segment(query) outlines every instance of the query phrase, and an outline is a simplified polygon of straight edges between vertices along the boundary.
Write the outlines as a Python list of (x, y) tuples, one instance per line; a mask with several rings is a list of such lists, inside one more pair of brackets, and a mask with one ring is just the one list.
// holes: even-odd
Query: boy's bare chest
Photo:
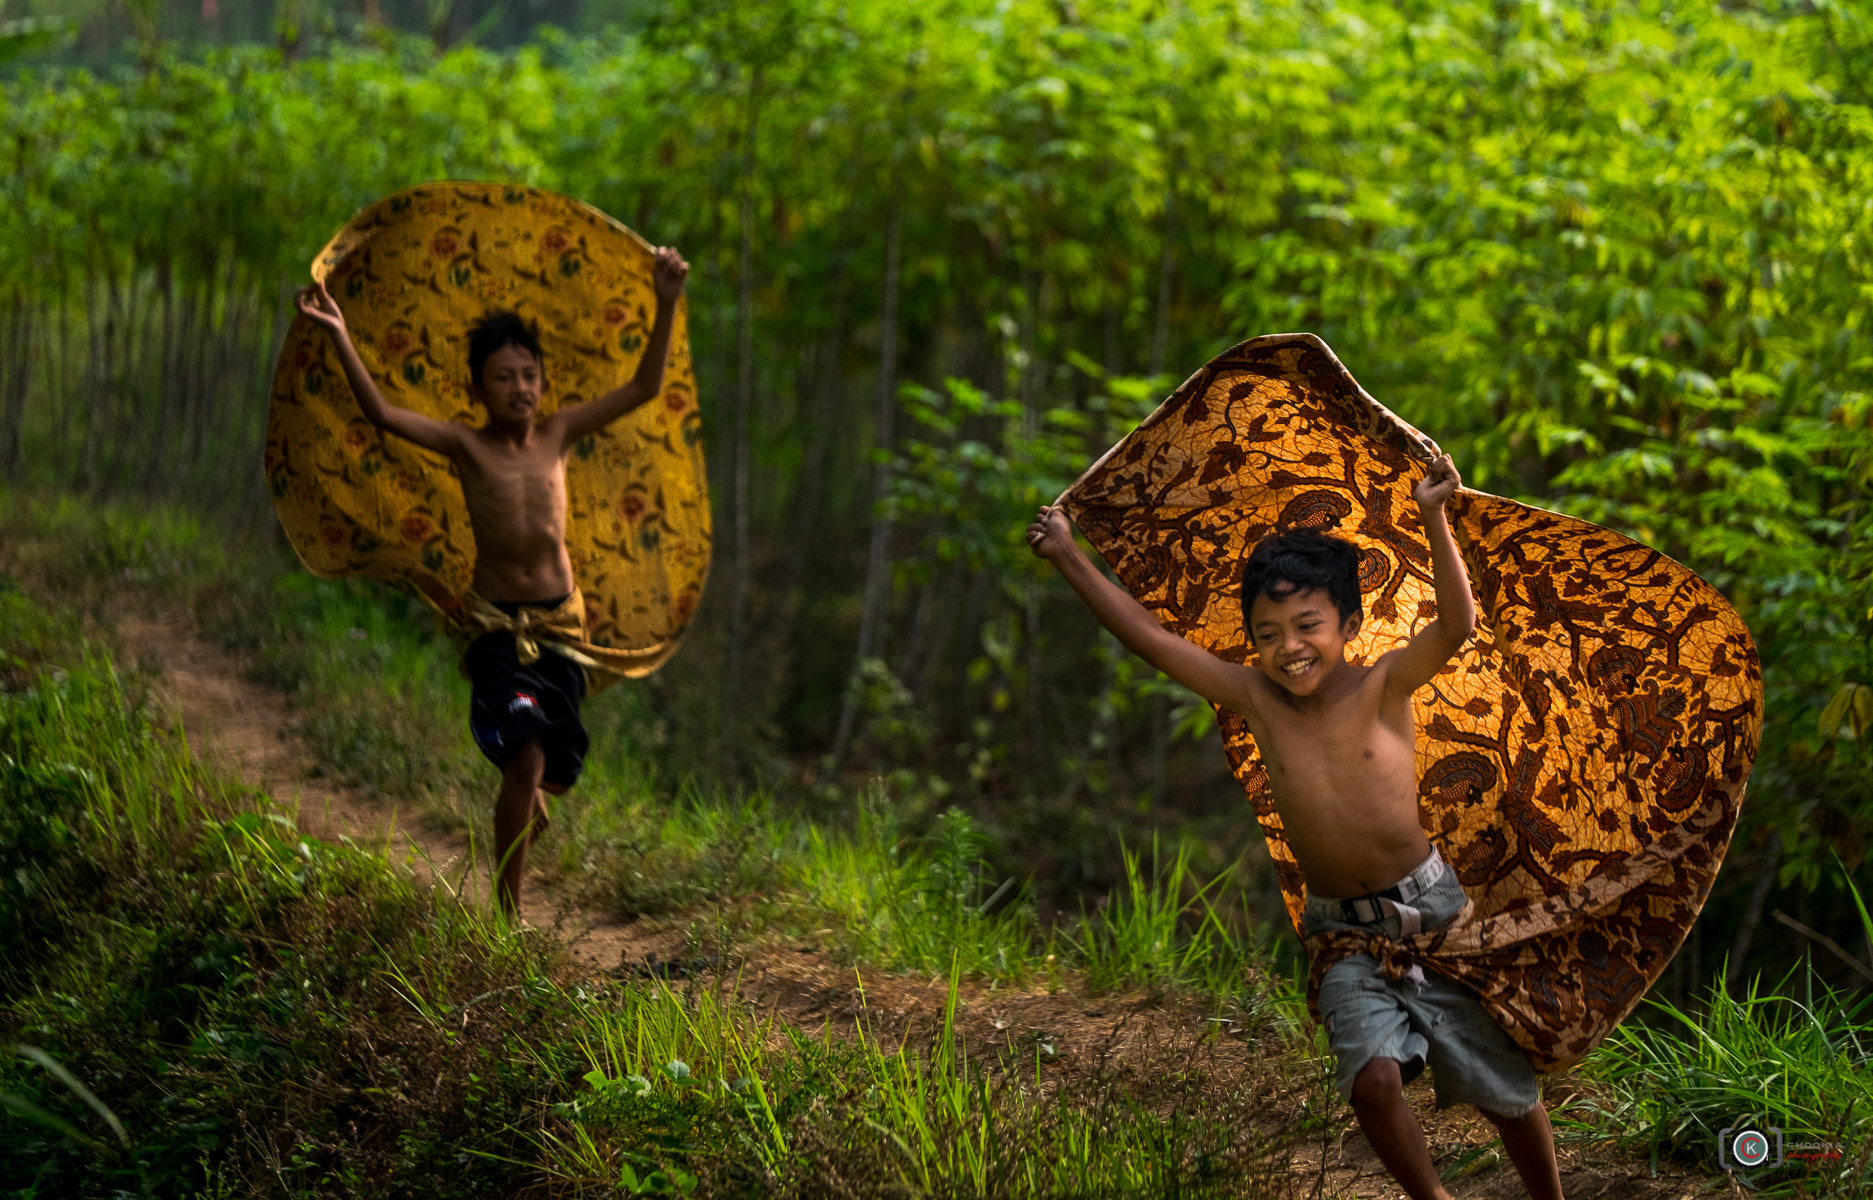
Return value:
[(547, 514), (564, 512), (566, 496), (563, 458), (542, 438), (533, 444), (518, 447), (499, 444), (491, 446), (470, 439), (459, 464), (464, 499), (480, 525), (484, 519), (498, 519), (501, 514), (521, 523)]
[(1397, 705), (1398, 712), (1388, 711), (1376, 680), (1365, 680), (1327, 703), (1302, 709), (1278, 695), (1266, 697), (1247, 719), (1276, 789), (1358, 779), (1364, 786), (1393, 784), (1415, 790), (1415, 736), (1408, 704)]

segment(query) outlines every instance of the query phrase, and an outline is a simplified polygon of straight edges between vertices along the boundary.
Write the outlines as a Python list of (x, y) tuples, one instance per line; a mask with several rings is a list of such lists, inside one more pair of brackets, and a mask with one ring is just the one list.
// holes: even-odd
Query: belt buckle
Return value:
[[(1343, 918), (1350, 923), (1367, 923), (1380, 920), (1385, 915), (1382, 906), (1377, 899), (1367, 895), (1343, 903)], [(1370, 907), (1371, 915), (1367, 915), (1365, 910)]]

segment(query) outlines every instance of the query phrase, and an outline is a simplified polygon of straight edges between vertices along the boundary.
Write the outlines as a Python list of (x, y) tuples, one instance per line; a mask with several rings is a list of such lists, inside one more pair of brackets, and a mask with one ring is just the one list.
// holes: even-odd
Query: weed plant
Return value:
[[(27, 1195), (188, 1195), (215, 1175), (241, 1194), (325, 1194), (415, 1187), (445, 1195), (482, 1195), (512, 1172), (455, 1162), (462, 1138), (502, 1135), (542, 1099), (543, 1081), (517, 1070), (513, 1046), (528, 1025), (544, 1020), (546, 949), (486, 929), (475, 915), (368, 853), (301, 840), (287, 818), (267, 807), (236, 809), (239, 793), (201, 774), (180, 739), (151, 729), (106, 664), (94, 660), (0, 697), (0, 857), (16, 868), (0, 904), (6, 951), (0, 958), (0, 1045), (21, 1044), (0, 1063), (0, 1089), (14, 1115), (0, 1166), (0, 1193)], [(438, 1023), (478, 994), (504, 986), (518, 989), (512, 1001), (472, 1021)]]
[[(953, 808), (920, 827), (878, 782), (869, 785), (848, 825), (824, 825), (778, 810), (770, 794), (756, 791), (733, 798), (685, 780), (670, 797), (658, 785), (664, 769), (654, 756), (658, 724), (645, 693), (625, 684), (587, 706), (595, 752), (577, 794), (555, 804), (555, 823), (536, 851), (535, 863), (594, 905), (624, 918), (689, 916), (708, 906), (716, 909), (715, 936), (741, 936), (768, 928), (827, 941), (845, 962), (938, 973), (959, 953), (969, 978), (1024, 979), (1049, 951), (1022, 881), (992, 871), (993, 842), (977, 820)], [(201, 610), (237, 613), (223, 625), (271, 683), (288, 691), (305, 711), (304, 728), (322, 758), (347, 777), (396, 797), (418, 800), (436, 818), (472, 828), (484, 821), (493, 777), (466, 734), (467, 687), (454, 670), (454, 650), (416, 603), (380, 588), (327, 581), (292, 571), (231, 591), (205, 592)], [(1163, 873), (1128, 856), (1126, 892), (1084, 936), (1057, 948), (1095, 973), (1096, 987), (1200, 988), (1220, 998), (1239, 993), (1253, 954), (1227, 933), (1210, 903), (1215, 887), (1194, 881), (1188, 847), (1180, 847)]]
[[(1252, 947), (1231, 936), (1211, 900), (1228, 878), (1224, 875), (1199, 884), (1190, 866), (1190, 844), (1180, 843), (1168, 866), (1161, 868), (1158, 844), (1154, 838), (1148, 870), (1135, 850), (1123, 851), (1125, 887), (1105, 909), (1068, 936), (1083, 967), (1088, 986), (1096, 991), (1111, 991), (1139, 985), (1161, 989), (1179, 988), (1196, 990), (1220, 1000), (1237, 994), (1257, 957)], [(1194, 929), (1185, 929), (1187, 914), (1195, 914)]]
[[(1267, 1120), (1244, 1121), (1254, 1090), (1183, 1070), (1156, 1091), (1115, 1075), (1053, 1086), (1040, 1059), (973, 1059), (956, 1030), (962, 956), (953, 953), (944, 1019), (926, 1047), (778, 1033), (726, 994), (617, 983), (590, 990), (562, 982), (549, 943), (513, 933), (360, 849), (302, 841), (288, 819), (201, 774), (180, 739), (152, 730), (105, 663), (94, 660), (5, 696), (0, 733), (6, 756), (4, 811), (45, 819), (11, 824), (0, 853), (41, 866), (31, 889), (6, 893), (8, 929), (34, 938), (7, 955), (0, 1031), (23, 1048), (0, 1064), (0, 1090), (18, 1128), (0, 1165), (0, 1187), (17, 1195), (490, 1195), (541, 1182), (566, 1193), (814, 1194), (835, 1180), (870, 1195), (1274, 1195), (1287, 1185)], [(1205, 1088), (1237, 1097), (1218, 1108)]]
[[(1198, 988), (1219, 999), (1242, 995), (1253, 952), (1226, 931), (1213, 906), (1220, 884), (1197, 884), (1187, 846), (1178, 848), (1163, 871), (1126, 855), (1126, 885), (1114, 903), (1075, 933), (1050, 941), (1041, 929), (1024, 881), (993, 869), (997, 849), (985, 827), (958, 808), (921, 818), (875, 781), (854, 804), (849, 822), (819, 823), (779, 809), (766, 791), (729, 795), (686, 779), (666, 788), (665, 728), (644, 686), (624, 684), (594, 698), (584, 709), (594, 748), (577, 792), (554, 805), (554, 824), (536, 848), (532, 864), (592, 906), (625, 918), (709, 916), (707, 938), (736, 940), (768, 930), (825, 941), (845, 961), (940, 974), (958, 954), (968, 977), (1015, 981), (1062, 961), (1085, 968), (1095, 989)], [(198, 522), (157, 509), (132, 510), (0, 495), (0, 528), (8, 531), (12, 569), (60, 596), (91, 596), (91, 610), (191, 602), (200, 631), (247, 659), (255, 676), (287, 694), (323, 770), (413, 806), (429, 821), (446, 827), (480, 829), (488, 819), (497, 778), (466, 732), (468, 690), (456, 667), (456, 650), (419, 603), (381, 586), (315, 578), (273, 547), (224, 549)], [(18, 623), (22, 647), (79, 635), (70, 614), (85, 607), (30, 602), (15, 588), (5, 614)]]
[[(1286, 1120), (1274, 1118), (1267, 1093), (1205, 1061), (1203, 1039), (1189, 1040), (1155, 1080), (1115, 1071), (1067, 1072), (1014, 1052), (983, 1058), (970, 1054), (956, 1023), (962, 959), (954, 958), (942, 1018), (926, 1037), (889, 1048), (861, 1029), (855, 1041), (775, 1027), (701, 989), (681, 993), (666, 985), (615, 997), (580, 1048), (589, 1066), (577, 1099), (558, 1106), (539, 1142), (540, 1162), (562, 1184), (595, 1189), (628, 1181), (641, 1192), (681, 1190), (726, 1182), (783, 1195), (950, 1196), (1280, 1196), (1288, 1194)], [(700, 1153), (646, 1155), (641, 1135), (648, 1128), (665, 1148), (709, 1146), (721, 1157), (707, 1165)], [(619, 1137), (630, 1130), (638, 1149)]]
[(967, 975), (1012, 980), (1026, 975), (1037, 945), (1034, 915), (1013, 879), (995, 880), (987, 864), (988, 838), (970, 815), (953, 808), (938, 816), (927, 837), (913, 836), (881, 785), (871, 786), (849, 831), (810, 825), (803, 830), (799, 872), (804, 915), (822, 914), (834, 928), (828, 930), (846, 962), (871, 962), (894, 969), (940, 972), (955, 964)]
[[(1700, 1012), (1692, 1013), (1663, 1000), (1651, 1002), (1659, 1023), (1627, 1021), (1585, 1063), (1586, 1074), (1604, 1087), (1575, 1120), (1576, 1133), (1614, 1137), (1647, 1150), (1654, 1164), (1664, 1154), (1710, 1167), (1717, 1165), (1720, 1133), (1752, 1128), (1781, 1130), (1785, 1156), (1756, 1170), (1736, 1169), (1736, 1177), (1765, 1196), (1866, 1196), (1873, 1187), (1873, 995), (1831, 988), (1809, 965), (1791, 972), (1768, 989), (1757, 976), (1739, 996), (1713, 985)], [(1858, 905), (1861, 899), (1849, 879), (1846, 884)], [(1864, 903), (1859, 913), (1873, 935)]]
[[(1, 1194), (45, 1196), (481, 1196), (506, 1193), (762, 1195), (1278, 1195), (1286, 1183), (1276, 1133), (1285, 1118), (1261, 1110), (1255, 1074), (1218, 1069), (1195, 1032), (1164, 1076), (1073, 1070), (1031, 1051), (972, 1052), (955, 1024), (965, 971), (1011, 974), (1036, 953), (1034, 925), (1014, 886), (987, 871), (987, 835), (963, 812), (944, 814), (924, 836), (905, 829), (879, 790), (850, 835), (787, 822), (761, 797), (736, 804), (691, 790), (660, 810), (648, 797), (593, 812), (623, 812), (639, 829), (640, 898), (669, 912), (771, 891), (778, 924), (843, 917), (853, 957), (950, 970), (948, 1002), (938, 1029), (897, 1046), (775, 1027), (726, 990), (573, 978), (548, 939), (517, 933), (361, 847), (302, 839), (288, 812), (196, 764), (179, 734), (153, 723), (135, 675), (118, 670), (88, 620), (49, 602), (41, 581), (125, 530), (103, 516), (62, 550), (11, 542), (5, 567), (33, 580), (0, 588), (0, 1001)], [(300, 626), (311, 655), (380, 636), (394, 647), (381, 661), (406, 680), (424, 667), (393, 649), (415, 635), (341, 590), (333, 614)], [(180, 526), (119, 543), (173, 567), (163, 587), (183, 597), (202, 582), (161, 541), (196, 536)], [(593, 816), (568, 841), (609, 865), (620, 818)], [(832, 884), (814, 895), (801, 882), (816, 875)]]

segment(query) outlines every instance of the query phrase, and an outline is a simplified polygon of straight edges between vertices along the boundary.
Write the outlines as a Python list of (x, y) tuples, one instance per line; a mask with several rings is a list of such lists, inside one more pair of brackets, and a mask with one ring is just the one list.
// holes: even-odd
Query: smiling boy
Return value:
[(652, 268), (657, 316), (634, 377), (591, 402), (562, 406), (544, 419), (538, 414), (548, 386), (543, 353), (533, 329), (514, 312), (491, 311), (468, 332), (469, 395), (486, 409), (487, 421), (479, 427), (439, 420), (387, 403), (356, 352), (341, 311), (321, 283), (300, 291), (297, 308), (329, 333), (364, 416), (380, 429), (447, 457), (458, 471), (475, 542), (476, 560), (465, 610), (472, 636), (462, 660), (473, 686), (470, 725), (479, 749), (503, 774), (494, 816), (498, 902), (516, 918), (528, 847), (548, 822), (544, 791), (561, 795), (577, 781), (589, 743), (578, 714), (589, 660), (568, 644), (583, 636), (583, 607), (565, 544), (567, 509), (565, 462), (573, 445), (656, 397), (662, 389), (676, 306), (689, 266), (672, 248), (659, 248)]
[[(1340, 539), (1305, 531), (1273, 534), (1254, 549), (1243, 570), (1242, 602), (1257, 665), (1232, 664), (1165, 629), (1137, 600), (1095, 568), (1075, 542), (1064, 510), (1044, 507), (1026, 535), (1034, 553), (1052, 562), (1104, 626), (1131, 651), (1199, 696), (1244, 716), (1267, 769), (1273, 801), (1308, 888), (1302, 935), (1337, 929), (1366, 929), (1395, 939), (1440, 926), (1461, 911), (1466, 897), (1454, 873), (1431, 846), (1419, 822), (1412, 696), (1457, 654), (1474, 629), (1476, 616), (1466, 573), (1443, 510), (1461, 482), (1448, 456), (1442, 456), (1413, 490), (1432, 552), (1437, 614), (1404, 645), (1363, 666), (1346, 661), (1345, 648), (1362, 624), (1357, 548)], [(1440, 1104), (1473, 1103), (1494, 1125), (1532, 1197), (1559, 1200), (1562, 1195), (1551, 1130), (1528, 1059), (1466, 989), (1431, 972), (1389, 981), (1369, 954), (1336, 961), (1321, 981), (1319, 1000), (1337, 1062), (1336, 1083), (1381, 1160), (1414, 1200), (1448, 1200), (1402, 1086), (1430, 1063)]]

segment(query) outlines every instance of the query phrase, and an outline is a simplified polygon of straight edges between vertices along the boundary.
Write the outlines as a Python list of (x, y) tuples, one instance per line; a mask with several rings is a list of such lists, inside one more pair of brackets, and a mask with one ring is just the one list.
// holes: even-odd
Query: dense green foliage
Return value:
[[(1628, 528), (1705, 573), (1739, 603), (1760, 639), (1770, 697), (1766, 741), (1739, 845), (1830, 931), (1828, 849), (1859, 870), (1873, 823), (1867, 704), (1826, 705), (1873, 679), (1873, 408), (1868, 211), (1873, 188), (1873, 28), (1854, 4), (1584, 2), (1071, 4), (953, 0), (924, 4), (675, 0), (640, 7), (632, 31), (575, 37), (548, 29), (512, 52), (332, 33), (316, 55), (252, 46), (192, 57), (154, 45), (136, 68), (105, 77), (14, 60), (0, 113), (8, 169), (0, 190), (0, 472), (17, 481), (182, 499), (264, 521), (256, 450), (265, 372), (289, 285), (345, 215), (390, 190), (433, 177), (501, 177), (576, 193), (692, 257), (694, 331), (717, 473), (719, 568), (691, 646), (649, 695), (669, 727), (668, 762), (770, 780), (824, 780), (823, 765), (895, 772), (893, 788), (930, 808), (972, 802), (1019, 844), (1047, 845), (1061, 882), (1114, 881), (1111, 822), (1153, 820), (1163, 799), (1240, 831), (1212, 746), (1167, 744), (1174, 722), (1202, 733), (1205, 716), (1132, 667), (1020, 549), (1018, 526), (1175, 376), (1245, 335), (1308, 327), (1331, 341), (1372, 393), (1454, 451), (1470, 482)], [(1729, 874), (1710, 908), (1717, 938), (1755, 928), (1767, 903)]]

